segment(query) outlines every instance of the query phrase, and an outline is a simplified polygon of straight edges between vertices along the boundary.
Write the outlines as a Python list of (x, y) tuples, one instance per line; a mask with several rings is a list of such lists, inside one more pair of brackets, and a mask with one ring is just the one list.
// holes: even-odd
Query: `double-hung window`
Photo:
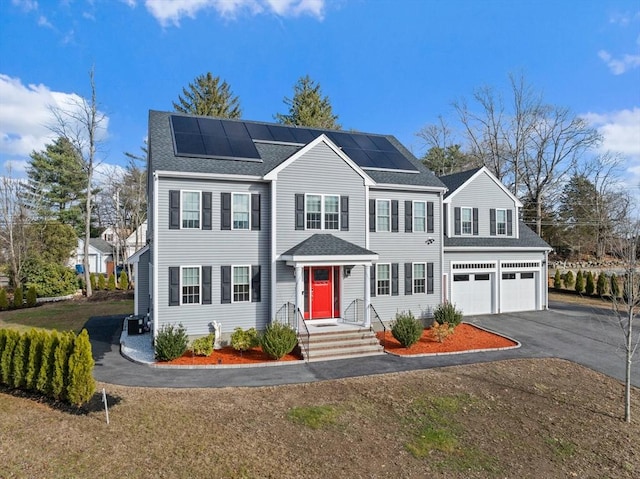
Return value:
[(182, 223), (182, 228), (187, 229), (200, 229), (200, 192), (194, 191), (182, 191), (182, 209), (181, 213)]
[(322, 195), (306, 195), (306, 229), (322, 229)]
[(251, 197), (250, 194), (244, 193), (232, 193), (232, 206), (233, 228), (235, 230), (246, 230), (250, 229), (250, 201)]
[(472, 208), (462, 207), (461, 210), (461, 233), (464, 235), (471, 235), (473, 230), (472, 229), (473, 213)]
[(377, 267), (376, 286), (376, 291), (378, 296), (390, 295), (390, 264), (377, 264), (376, 269)]
[(507, 213), (505, 209), (496, 209), (496, 230), (498, 235), (507, 235)]
[(200, 267), (183, 267), (182, 270), (181, 289), (182, 297), (182, 304), (200, 304)]
[(324, 229), (329, 230), (339, 230), (339, 219), (340, 197), (333, 195), (325, 195), (324, 198)]
[(250, 279), (250, 266), (233, 266), (233, 302), (251, 302), (251, 293), (250, 288), (251, 284)]
[(413, 232), (426, 232), (426, 202), (421, 201), (417, 201), (413, 203)]
[(340, 203), (340, 197), (337, 195), (321, 195), (311, 194), (306, 196), (305, 204), (306, 208), (306, 229), (329, 230), (339, 230)]
[(386, 232), (390, 232), (390, 200), (376, 200), (376, 231)]
[(425, 263), (413, 263), (413, 294), (425, 293), (426, 277), (426, 267)]

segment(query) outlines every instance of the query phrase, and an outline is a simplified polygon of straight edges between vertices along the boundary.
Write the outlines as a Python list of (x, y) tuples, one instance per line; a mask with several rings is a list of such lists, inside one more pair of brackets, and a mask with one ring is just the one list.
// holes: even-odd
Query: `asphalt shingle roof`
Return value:
[(282, 255), (287, 256), (361, 256), (375, 255), (376, 253), (330, 234), (313, 234), (313, 235), (287, 251)]
[(551, 249), (550, 246), (523, 222), (519, 222), (519, 238), (500, 236), (485, 237), (475, 236), (466, 236), (462, 237), (458, 236), (450, 238), (446, 236), (444, 238), (444, 247), (465, 247), (480, 248), (484, 247), (525, 248), (530, 248)]
[(104, 253), (109, 253), (109, 254), (113, 253), (114, 247), (109, 243), (101, 238), (90, 238), (89, 243), (92, 246), (98, 250)]
[(482, 168), (476, 168), (460, 172), (449, 175), (441, 176), (438, 178), (445, 184), (449, 191), (445, 194), (445, 198), (454, 192), (468, 180), (476, 173)]

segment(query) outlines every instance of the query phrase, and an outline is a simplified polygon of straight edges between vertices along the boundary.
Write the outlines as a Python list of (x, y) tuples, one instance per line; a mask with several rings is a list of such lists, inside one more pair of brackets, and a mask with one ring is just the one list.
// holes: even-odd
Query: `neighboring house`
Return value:
[[(136, 314), (150, 313), (155, 333), (164, 325), (182, 323), (191, 337), (209, 334), (213, 320), (221, 322), (227, 334), (237, 327), (263, 329), (274, 319), (282, 320), (293, 312), (301, 320), (325, 322), (345, 320), (367, 326), (381, 318), (387, 325), (398, 312), (410, 310), (416, 317), (425, 318), (447, 297), (451, 266), (472, 259), (446, 242), (456, 240), (453, 215), (449, 221), (451, 234), (443, 235), (443, 202), (464, 194), (446, 194), (447, 187), (392, 136), (324, 130), (150, 111), (149, 119), (148, 208), (148, 244), (129, 259), (136, 266)], [(496, 272), (509, 257), (500, 249), (491, 259), (485, 258), (485, 248), (479, 244), (477, 260), (496, 263)], [(520, 245), (520, 227), (514, 225), (519, 203), (513, 201), (511, 233)], [(513, 262), (534, 261), (534, 255), (514, 256)], [(487, 185), (512, 199), (501, 185), (492, 183)], [(536, 256), (539, 275), (543, 270), (543, 256)], [(481, 234), (490, 239), (488, 218)], [(535, 307), (547, 307), (544, 296)], [(497, 208), (505, 208), (499, 195)]]
[(445, 298), (454, 304), (466, 314), (483, 314), (545, 309), (547, 304), (547, 269), (549, 245), (519, 220), (521, 203), (486, 167), (440, 177), (448, 189), (444, 201), (443, 219), (444, 245), (444, 272)]
[(126, 238), (125, 243), (125, 260), (130, 257), (146, 245), (147, 233), (147, 222), (146, 219), (143, 223)]
[(119, 239), (119, 236), (115, 228), (109, 226), (104, 229), (105, 230), (101, 233), (100, 238), (103, 240), (112, 245), (115, 245)]
[[(91, 238), (89, 242), (89, 272), (95, 273), (109, 274), (113, 272), (114, 251), (113, 246), (102, 238)], [(75, 267), (78, 265), (82, 266), (84, 257), (84, 239), (79, 238), (75, 254), (70, 260), (70, 266)]]

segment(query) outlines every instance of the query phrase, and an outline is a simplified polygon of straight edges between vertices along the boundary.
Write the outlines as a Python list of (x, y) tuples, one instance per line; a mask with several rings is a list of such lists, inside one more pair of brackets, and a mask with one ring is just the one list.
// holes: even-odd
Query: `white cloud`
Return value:
[[(212, 9), (223, 17), (231, 18), (244, 11), (254, 15), (262, 13), (272, 13), (283, 17), (309, 15), (323, 20), (325, 0), (175, 0), (171, 1), (161, 0), (145, 0), (145, 6), (161, 25), (166, 26), (170, 23), (179, 27), (180, 20), (185, 17), (195, 18), (198, 13), (203, 10)], [(131, 4), (135, 5), (133, 1), (121, 0)]]
[(54, 27), (44, 15), (40, 15), (38, 19), (38, 25), (44, 27), (50, 28), (53, 29)]
[(615, 59), (610, 53), (605, 50), (600, 50), (597, 55), (606, 63), (610, 70), (615, 75), (619, 75), (624, 73), (629, 70), (633, 69), (640, 66), (640, 54), (638, 55), (625, 54)]
[(25, 11), (27, 12), (38, 9), (38, 2), (33, 0), (12, 0), (12, 4), (21, 8)]

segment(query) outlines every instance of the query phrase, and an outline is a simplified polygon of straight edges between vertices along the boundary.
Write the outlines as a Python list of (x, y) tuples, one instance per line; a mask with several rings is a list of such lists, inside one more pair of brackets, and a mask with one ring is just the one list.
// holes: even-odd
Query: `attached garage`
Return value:
[(481, 314), (491, 314), (493, 311), (493, 291), (494, 275), (491, 273), (477, 273), (453, 274), (451, 301), (466, 315)]
[(540, 262), (511, 262), (501, 264), (501, 281), (500, 286), (501, 312), (528, 311), (539, 309), (539, 281), (541, 270), (541, 266)]

